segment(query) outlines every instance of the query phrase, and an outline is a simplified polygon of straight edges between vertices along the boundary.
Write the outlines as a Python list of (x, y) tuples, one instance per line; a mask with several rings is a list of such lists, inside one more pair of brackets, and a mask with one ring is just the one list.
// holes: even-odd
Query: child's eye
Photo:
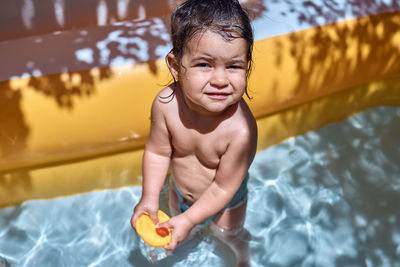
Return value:
[(232, 69), (241, 69), (244, 68), (240, 65), (231, 65), (227, 68)]
[(195, 66), (203, 68), (208, 67), (209, 67), (209, 64), (207, 63), (199, 63)]

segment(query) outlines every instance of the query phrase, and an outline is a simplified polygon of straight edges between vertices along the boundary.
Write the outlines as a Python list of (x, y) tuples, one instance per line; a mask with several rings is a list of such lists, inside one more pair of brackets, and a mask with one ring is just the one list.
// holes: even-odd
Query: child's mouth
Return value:
[(225, 99), (230, 95), (227, 93), (206, 93), (206, 95), (213, 99), (221, 100)]

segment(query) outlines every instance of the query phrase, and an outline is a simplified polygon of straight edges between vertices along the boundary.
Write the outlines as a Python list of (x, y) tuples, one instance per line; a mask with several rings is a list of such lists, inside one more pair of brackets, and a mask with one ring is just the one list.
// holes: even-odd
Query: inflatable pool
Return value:
[[(170, 48), (167, 22), (169, 14), (180, 1), (104, 0), (71, 0), (41, 1), (40, 5), (31, 0), (7, 0), (0, 3), (0, 109), (0, 266), (234, 266), (233, 255), (227, 246), (205, 231), (164, 259), (152, 264), (143, 252), (143, 242), (129, 224), (133, 206), (138, 202), (141, 192), (141, 156), (148, 132), (150, 104), (157, 91), (171, 81), (163, 59)], [(399, 171), (400, 71), (400, 3), (396, 1), (304, 1), (248, 0), (241, 2), (251, 11), (256, 38), (254, 53), (255, 68), (251, 76), (249, 104), (257, 119), (259, 130), (258, 153), (250, 169), (249, 196), (245, 227), (249, 231), (248, 241), (251, 266), (400, 266), (400, 215), (398, 208), (400, 197)], [(160, 207), (167, 211), (165, 188)]]
[[(140, 184), (141, 153), (149, 131), (149, 108), (155, 93), (171, 81), (163, 58), (169, 50), (168, 15), (178, 2), (172, 1), (91, 1), (81, 6), (78, 1), (49, 1), (39, 6), (28, 0), (22, 2), (6, 1), (1, 3), (2, 21), (0, 48), (1, 67), (0, 78), (0, 206), (14, 205), (30, 199), (57, 197), (96, 190), (116, 188)], [(317, 129), (329, 123), (342, 120), (353, 114), (374, 106), (400, 104), (400, 69), (399, 50), (400, 36), (399, 5), (377, 1), (367, 8), (360, 0), (352, 4), (339, 0), (335, 7), (324, 1), (301, 1), (296, 5), (288, 2), (249, 0), (241, 2), (251, 11), (256, 35), (254, 54), (255, 67), (249, 83), (251, 99), (249, 103), (259, 125), (259, 151), (292, 137)]]

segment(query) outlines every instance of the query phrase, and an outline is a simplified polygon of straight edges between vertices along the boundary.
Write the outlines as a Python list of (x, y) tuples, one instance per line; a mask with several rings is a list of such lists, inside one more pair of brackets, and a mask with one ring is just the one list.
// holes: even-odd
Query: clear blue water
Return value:
[[(400, 108), (380, 107), (365, 111), (345, 120), (288, 140), (258, 153), (250, 169), (249, 200), (245, 226), (251, 235), (248, 240), (250, 249), (251, 266), (400, 266), (400, 138)], [(170, 256), (156, 263), (150, 263), (143, 254), (143, 245), (136, 233), (131, 228), (129, 222), (133, 208), (139, 199), (141, 191), (140, 187), (129, 187), (124, 189), (95, 192), (57, 199), (29, 201), (18, 206), (0, 210), (0, 266), (233, 266), (233, 255), (227, 246), (205, 231), (177, 250)], [(164, 195), (162, 207), (166, 207)]]

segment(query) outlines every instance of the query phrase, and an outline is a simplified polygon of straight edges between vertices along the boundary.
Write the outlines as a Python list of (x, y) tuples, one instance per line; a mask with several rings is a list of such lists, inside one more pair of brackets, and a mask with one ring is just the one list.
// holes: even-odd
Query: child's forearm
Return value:
[(236, 191), (230, 190), (228, 191), (218, 186), (217, 182), (213, 182), (209, 187), (193, 205), (189, 209), (185, 211), (184, 215), (194, 226), (204, 221), (210, 217), (216, 214), (224, 208), (229, 202), (233, 196)]

